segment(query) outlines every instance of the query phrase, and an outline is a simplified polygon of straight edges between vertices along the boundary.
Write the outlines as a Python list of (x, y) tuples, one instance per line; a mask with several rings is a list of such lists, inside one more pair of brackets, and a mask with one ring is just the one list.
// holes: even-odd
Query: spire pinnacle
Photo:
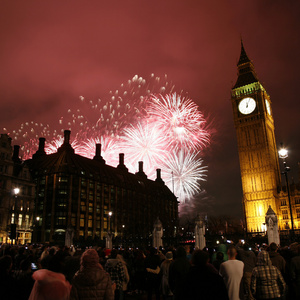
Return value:
[(238, 78), (233, 88), (238, 88), (259, 81), (256, 74), (253, 64), (249, 58), (248, 57), (244, 48), (243, 42), (241, 38), (241, 52), (239, 60), (237, 65), (238, 69)]
[(247, 55), (245, 50), (244, 48), (243, 41), (241, 38), (241, 52), (239, 60), (237, 65), (239, 66), (240, 65), (245, 63), (250, 62), (250, 60)]

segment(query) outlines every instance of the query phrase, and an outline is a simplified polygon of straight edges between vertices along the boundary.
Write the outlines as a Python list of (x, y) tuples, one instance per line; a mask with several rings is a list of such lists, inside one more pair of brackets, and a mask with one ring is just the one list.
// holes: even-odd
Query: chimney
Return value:
[(64, 141), (62, 145), (58, 148), (57, 152), (66, 151), (68, 151), (70, 153), (74, 153), (74, 149), (72, 147), (70, 143), (70, 137), (71, 131), (69, 130), (64, 130)]
[(122, 169), (128, 172), (128, 168), (124, 165), (124, 153), (120, 153), (119, 156), (119, 165), (117, 167), (118, 169)]
[(44, 147), (45, 149), (45, 138), (41, 137), (40, 139), (39, 137), (39, 146), (38, 151), (41, 152), (45, 152)]
[(139, 176), (147, 178), (147, 175), (144, 173), (143, 168), (143, 161), (140, 161), (138, 162), (139, 166), (139, 171), (136, 173), (135, 174)]
[(64, 130), (64, 144), (70, 144), (70, 135), (71, 131), (69, 130)]
[(139, 173), (144, 173), (143, 170), (143, 161), (140, 161), (138, 162), (139, 166)]
[(20, 160), (19, 155), (20, 146), (18, 145), (14, 145), (13, 155), (12, 160), (17, 163), (21, 162), (21, 158)]
[(41, 137), (40, 139), (39, 137), (39, 145), (38, 149), (34, 155), (33, 153), (32, 159), (34, 159), (43, 155), (46, 155), (45, 148), (44, 150), (45, 146), (45, 138)]
[(163, 183), (164, 185), (164, 182), (161, 177), (161, 169), (156, 169), (157, 174), (157, 178), (154, 180), (159, 183)]
[(96, 151), (95, 155), (93, 159), (96, 160), (100, 161), (101, 162), (105, 163), (105, 161), (101, 155), (101, 144), (96, 144)]

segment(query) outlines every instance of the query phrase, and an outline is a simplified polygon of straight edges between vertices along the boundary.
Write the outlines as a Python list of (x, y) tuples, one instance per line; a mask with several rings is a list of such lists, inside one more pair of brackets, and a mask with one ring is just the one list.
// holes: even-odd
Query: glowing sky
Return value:
[(184, 90), (206, 115), (212, 118), (217, 131), (210, 150), (203, 154), (204, 165), (208, 165), (207, 182), (202, 183), (208, 194), (215, 199), (214, 209), (216, 213), (242, 215), (241, 202), (241, 187), (237, 149), (230, 97), (230, 91), (236, 80), (236, 66), (240, 53), (240, 39), (242, 35), (247, 54), (253, 62), (259, 78), (271, 96), (277, 142), (284, 142), (291, 149), (289, 163), (296, 175), (300, 146), (299, 97), (298, 93), (300, 58), (299, 20), (300, 1), (255, 0), (251, 1), (176, 1), (142, 1), (138, 0), (118, 1), (11, 1), (5, 0), (1, 2), (0, 17), (0, 89), (1, 93), (0, 112), (0, 128), (17, 128), (21, 122), (29, 121), (46, 122), (55, 127), (58, 118), (82, 95), (87, 99), (96, 99), (117, 88), (136, 74), (146, 77), (153, 73), (160, 76), (168, 75), (178, 91)]

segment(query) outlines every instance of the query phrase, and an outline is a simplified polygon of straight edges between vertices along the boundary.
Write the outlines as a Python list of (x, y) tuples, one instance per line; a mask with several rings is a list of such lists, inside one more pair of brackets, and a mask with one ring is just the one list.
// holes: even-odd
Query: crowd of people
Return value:
[(40, 300), (53, 299), (57, 300), (72, 299), (111, 299), (122, 300), (127, 298), (146, 299), (182, 300), (189, 299), (228, 299), (232, 300), (241, 299), (249, 300), (258, 299), (300, 299), (300, 245), (295, 243), (288, 247), (280, 248), (274, 243), (260, 247), (251, 247), (246, 243), (239, 242), (235, 245), (231, 244), (220, 244), (217, 249), (212, 248), (196, 249), (190, 246), (180, 246), (176, 248), (160, 249), (151, 248), (143, 249), (110, 249), (91, 247), (85, 249), (43, 245), (37, 245), (19, 246), (2, 244), (0, 250), (0, 279), (1, 299)]

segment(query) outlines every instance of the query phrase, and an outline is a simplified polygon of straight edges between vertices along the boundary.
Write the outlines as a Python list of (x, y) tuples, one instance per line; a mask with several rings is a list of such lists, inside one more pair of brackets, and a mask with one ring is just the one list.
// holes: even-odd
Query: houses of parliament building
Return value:
[[(284, 232), (300, 229), (300, 189), (298, 185), (293, 182), (290, 184), (283, 179), (280, 169), (278, 151), (275, 136), (275, 129), (272, 108), (271, 98), (257, 76), (252, 61), (248, 58), (242, 42), (240, 58), (237, 65), (238, 69), (238, 77), (236, 82), (231, 91), (231, 98), (235, 128), (236, 130), (238, 149), (243, 195), (243, 205), (246, 228), (247, 232), (255, 234), (265, 231), (265, 216), (270, 207), (277, 215), (279, 231)], [(284, 172), (288, 171), (286, 164)]]

